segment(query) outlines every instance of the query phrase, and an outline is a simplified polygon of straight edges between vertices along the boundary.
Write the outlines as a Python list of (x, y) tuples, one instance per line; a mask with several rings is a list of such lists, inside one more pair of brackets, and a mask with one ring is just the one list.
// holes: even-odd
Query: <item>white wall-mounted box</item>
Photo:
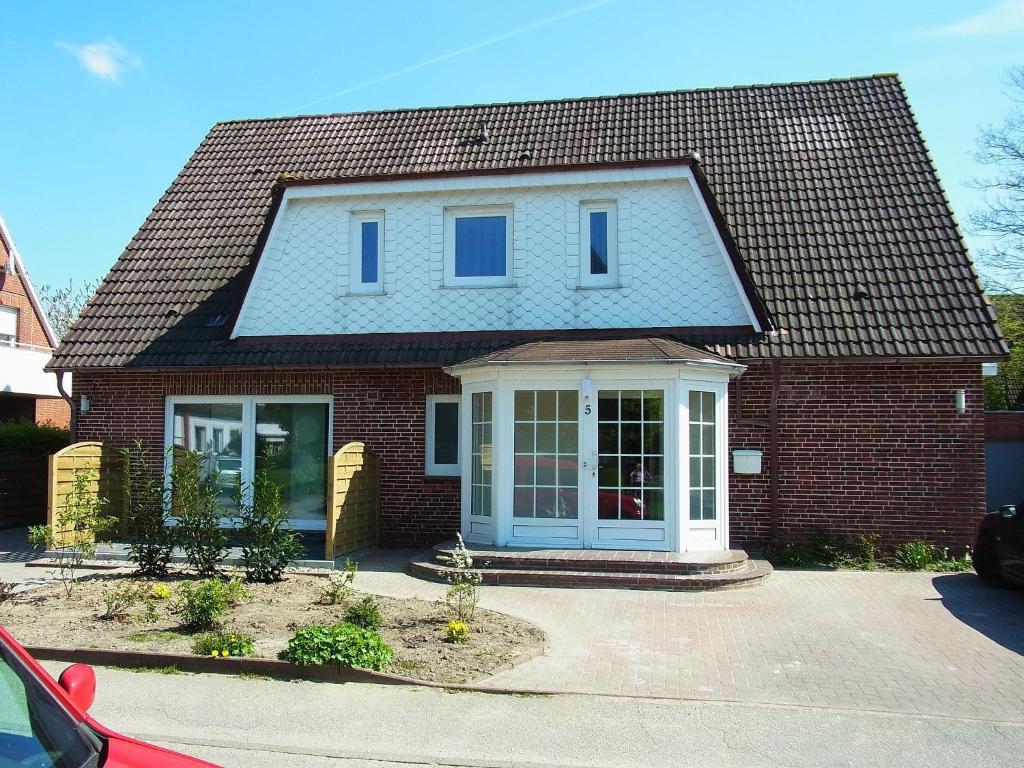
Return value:
[(733, 469), (736, 474), (760, 474), (762, 471), (762, 451), (755, 449), (733, 449)]

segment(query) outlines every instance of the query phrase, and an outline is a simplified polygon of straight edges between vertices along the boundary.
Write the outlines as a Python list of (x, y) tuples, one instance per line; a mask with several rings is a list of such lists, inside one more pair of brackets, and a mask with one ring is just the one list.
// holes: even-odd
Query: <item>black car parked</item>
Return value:
[(1024, 587), (1024, 505), (1004, 505), (997, 511), (988, 513), (981, 522), (972, 556), (975, 570), (979, 576), (985, 583), (993, 585), (1004, 585), (1011, 584)]

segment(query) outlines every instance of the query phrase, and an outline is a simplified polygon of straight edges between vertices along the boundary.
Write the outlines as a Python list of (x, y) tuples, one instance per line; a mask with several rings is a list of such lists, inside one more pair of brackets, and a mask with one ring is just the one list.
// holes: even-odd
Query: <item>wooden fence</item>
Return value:
[(379, 461), (375, 453), (362, 442), (353, 442), (343, 446), (328, 462), (328, 485), (326, 547), (325, 558), (332, 560), (339, 555), (379, 543), (379, 518), (380, 504), (379, 481)]
[(89, 475), (88, 489), (91, 494), (108, 500), (102, 514), (120, 517), (123, 510), (122, 462), (119, 453), (106, 448), (99, 442), (82, 442), (68, 446), (49, 457), (47, 493), (47, 523), (58, 531), (58, 518), (75, 483), (75, 475), (83, 471)]
[(48, 458), (45, 453), (29, 451), (0, 451), (0, 528), (20, 527), (45, 523), (47, 518), (47, 474)]

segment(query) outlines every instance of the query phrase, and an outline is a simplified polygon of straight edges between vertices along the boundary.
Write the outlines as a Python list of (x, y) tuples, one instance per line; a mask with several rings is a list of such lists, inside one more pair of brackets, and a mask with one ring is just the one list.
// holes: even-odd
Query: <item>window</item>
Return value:
[(493, 495), (493, 415), (492, 411), (493, 397), (490, 391), (472, 393), (471, 400), (471, 474), (470, 479), (471, 491), (470, 514), (480, 516), (491, 516)]
[(18, 314), (18, 310), (12, 307), (0, 306), (0, 346), (14, 346), (17, 340)]
[(512, 209), (505, 205), (474, 208), (450, 209), (445, 211), (445, 284), (451, 286), (508, 286), (512, 284), (511, 273), (512, 235), (511, 229)]
[(617, 240), (617, 220), (615, 204), (610, 202), (581, 204), (580, 239), (581, 243), (580, 264), (580, 285), (584, 287), (610, 287), (618, 285)]
[(553, 518), (576, 519), (578, 515), (578, 393), (574, 390), (517, 390), (514, 397), (514, 467), (513, 516), (517, 518)]
[(207, 455), (205, 469), (209, 476), (217, 478), (219, 505), (225, 516), (235, 515), (234, 490), (240, 482), (246, 494), (258, 470), (264, 471), (281, 489), (283, 502), (289, 509), (294, 527), (322, 529), (326, 511), (326, 459), (329, 453), (330, 397), (193, 397), (169, 398), (167, 409), (167, 444), (176, 448), (199, 451)]
[(383, 293), (383, 272), (384, 216), (383, 212), (352, 213), (351, 228), (350, 291), (354, 293)]
[(426, 426), (426, 465), (425, 470), (427, 475), (456, 476), (460, 474), (459, 457), (459, 407), (460, 397), (456, 395), (433, 395), (427, 397)]
[(716, 437), (715, 392), (690, 391), (688, 400), (689, 412), (689, 462), (690, 520), (715, 520), (717, 488), (716, 475)]
[(598, 397), (598, 517), (602, 520), (646, 520), (661, 521), (665, 519), (665, 458), (664, 454), (665, 426), (664, 392), (660, 390), (600, 390)]

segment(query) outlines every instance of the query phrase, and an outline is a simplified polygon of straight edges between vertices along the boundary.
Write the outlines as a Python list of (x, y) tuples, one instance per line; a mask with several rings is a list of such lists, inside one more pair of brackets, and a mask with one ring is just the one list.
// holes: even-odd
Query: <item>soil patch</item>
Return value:
[[(48, 646), (152, 651), (191, 654), (193, 635), (181, 627), (179, 619), (173, 612), (174, 593), (185, 577), (169, 577), (158, 581), (170, 586), (172, 599), (156, 601), (156, 620), (144, 619), (145, 605), (131, 608), (132, 618), (118, 622), (98, 618), (105, 611), (103, 592), (124, 583), (154, 585), (157, 581), (138, 579), (126, 574), (101, 574), (79, 579), (70, 598), (59, 583), (20, 593), (0, 607), (0, 620), (23, 644)], [(384, 623), (379, 633), (394, 650), (394, 658), (386, 671), (433, 682), (462, 683), (478, 680), (506, 667), (544, 645), (544, 632), (526, 620), (478, 608), (468, 642), (457, 644), (446, 642), (444, 628), (452, 613), (443, 603), (372, 595), (379, 605)], [(319, 603), (326, 582), (322, 578), (290, 574), (278, 584), (246, 584), (253, 599), (229, 609), (222, 619), (223, 630), (249, 633), (254, 637), (257, 657), (276, 658), (296, 629), (311, 624), (333, 624), (343, 620), (345, 609), (368, 595), (355, 590), (347, 602), (329, 606)]]

